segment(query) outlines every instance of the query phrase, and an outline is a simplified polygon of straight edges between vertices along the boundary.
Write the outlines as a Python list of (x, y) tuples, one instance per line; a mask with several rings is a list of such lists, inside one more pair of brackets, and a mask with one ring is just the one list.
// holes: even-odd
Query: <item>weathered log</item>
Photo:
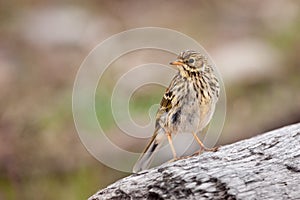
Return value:
[(161, 166), (132, 175), (118, 181), (93, 195), (89, 200), (116, 199), (218, 199), (300, 199), (300, 123), (276, 130), (248, 139), (224, 146), (220, 147), (217, 152), (206, 152), (200, 155), (161, 165)]

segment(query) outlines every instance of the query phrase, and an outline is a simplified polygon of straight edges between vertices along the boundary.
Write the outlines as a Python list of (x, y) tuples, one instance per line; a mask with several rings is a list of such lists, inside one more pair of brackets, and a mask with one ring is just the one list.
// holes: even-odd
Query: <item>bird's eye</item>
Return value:
[(193, 59), (189, 59), (188, 62), (189, 63), (191, 64), (195, 62), (195, 60)]

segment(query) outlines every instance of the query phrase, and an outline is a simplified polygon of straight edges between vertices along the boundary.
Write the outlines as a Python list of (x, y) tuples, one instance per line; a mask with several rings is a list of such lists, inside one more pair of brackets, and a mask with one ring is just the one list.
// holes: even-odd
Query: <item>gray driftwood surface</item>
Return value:
[(201, 155), (162, 165), (158, 167), (135, 174), (122, 179), (103, 189), (94, 194), (89, 200), (116, 199), (203, 199), (300, 199), (300, 123), (266, 133), (258, 136), (221, 147), (217, 152), (206, 152)]

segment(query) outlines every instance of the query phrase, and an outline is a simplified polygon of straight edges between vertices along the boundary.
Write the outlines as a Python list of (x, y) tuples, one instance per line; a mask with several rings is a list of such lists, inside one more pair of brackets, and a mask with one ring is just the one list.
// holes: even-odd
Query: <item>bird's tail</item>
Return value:
[(148, 169), (153, 159), (153, 157), (158, 150), (159, 150), (162, 145), (165, 138), (165, 134), (163, 133), (156, 133), (158, 134), (154, 134), (147, 146), (137, 161), (133, 168), (133, 172), (136, 173), (143, 170)]

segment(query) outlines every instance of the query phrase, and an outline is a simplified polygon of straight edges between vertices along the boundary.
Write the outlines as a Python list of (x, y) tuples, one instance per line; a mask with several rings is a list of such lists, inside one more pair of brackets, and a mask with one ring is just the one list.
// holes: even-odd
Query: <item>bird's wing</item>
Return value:
[(159, 123), (163, 114), (167, 113), (172, 107), (172, 101), (174, 97), (173, 93), (167, 89), (160, 103), (160, 106), (156, 115), (156, 124), (155, 126), (157, 130), (159, 127)]
[(161, 101), (160, 106), (160, 110), (165, 110), (163, 111), (168, 112), (169, 109), (172, 108), (172, 101), (174, 97), (173, 93), (174, 92), (170, 91), (167, 90), (164, 95)]

